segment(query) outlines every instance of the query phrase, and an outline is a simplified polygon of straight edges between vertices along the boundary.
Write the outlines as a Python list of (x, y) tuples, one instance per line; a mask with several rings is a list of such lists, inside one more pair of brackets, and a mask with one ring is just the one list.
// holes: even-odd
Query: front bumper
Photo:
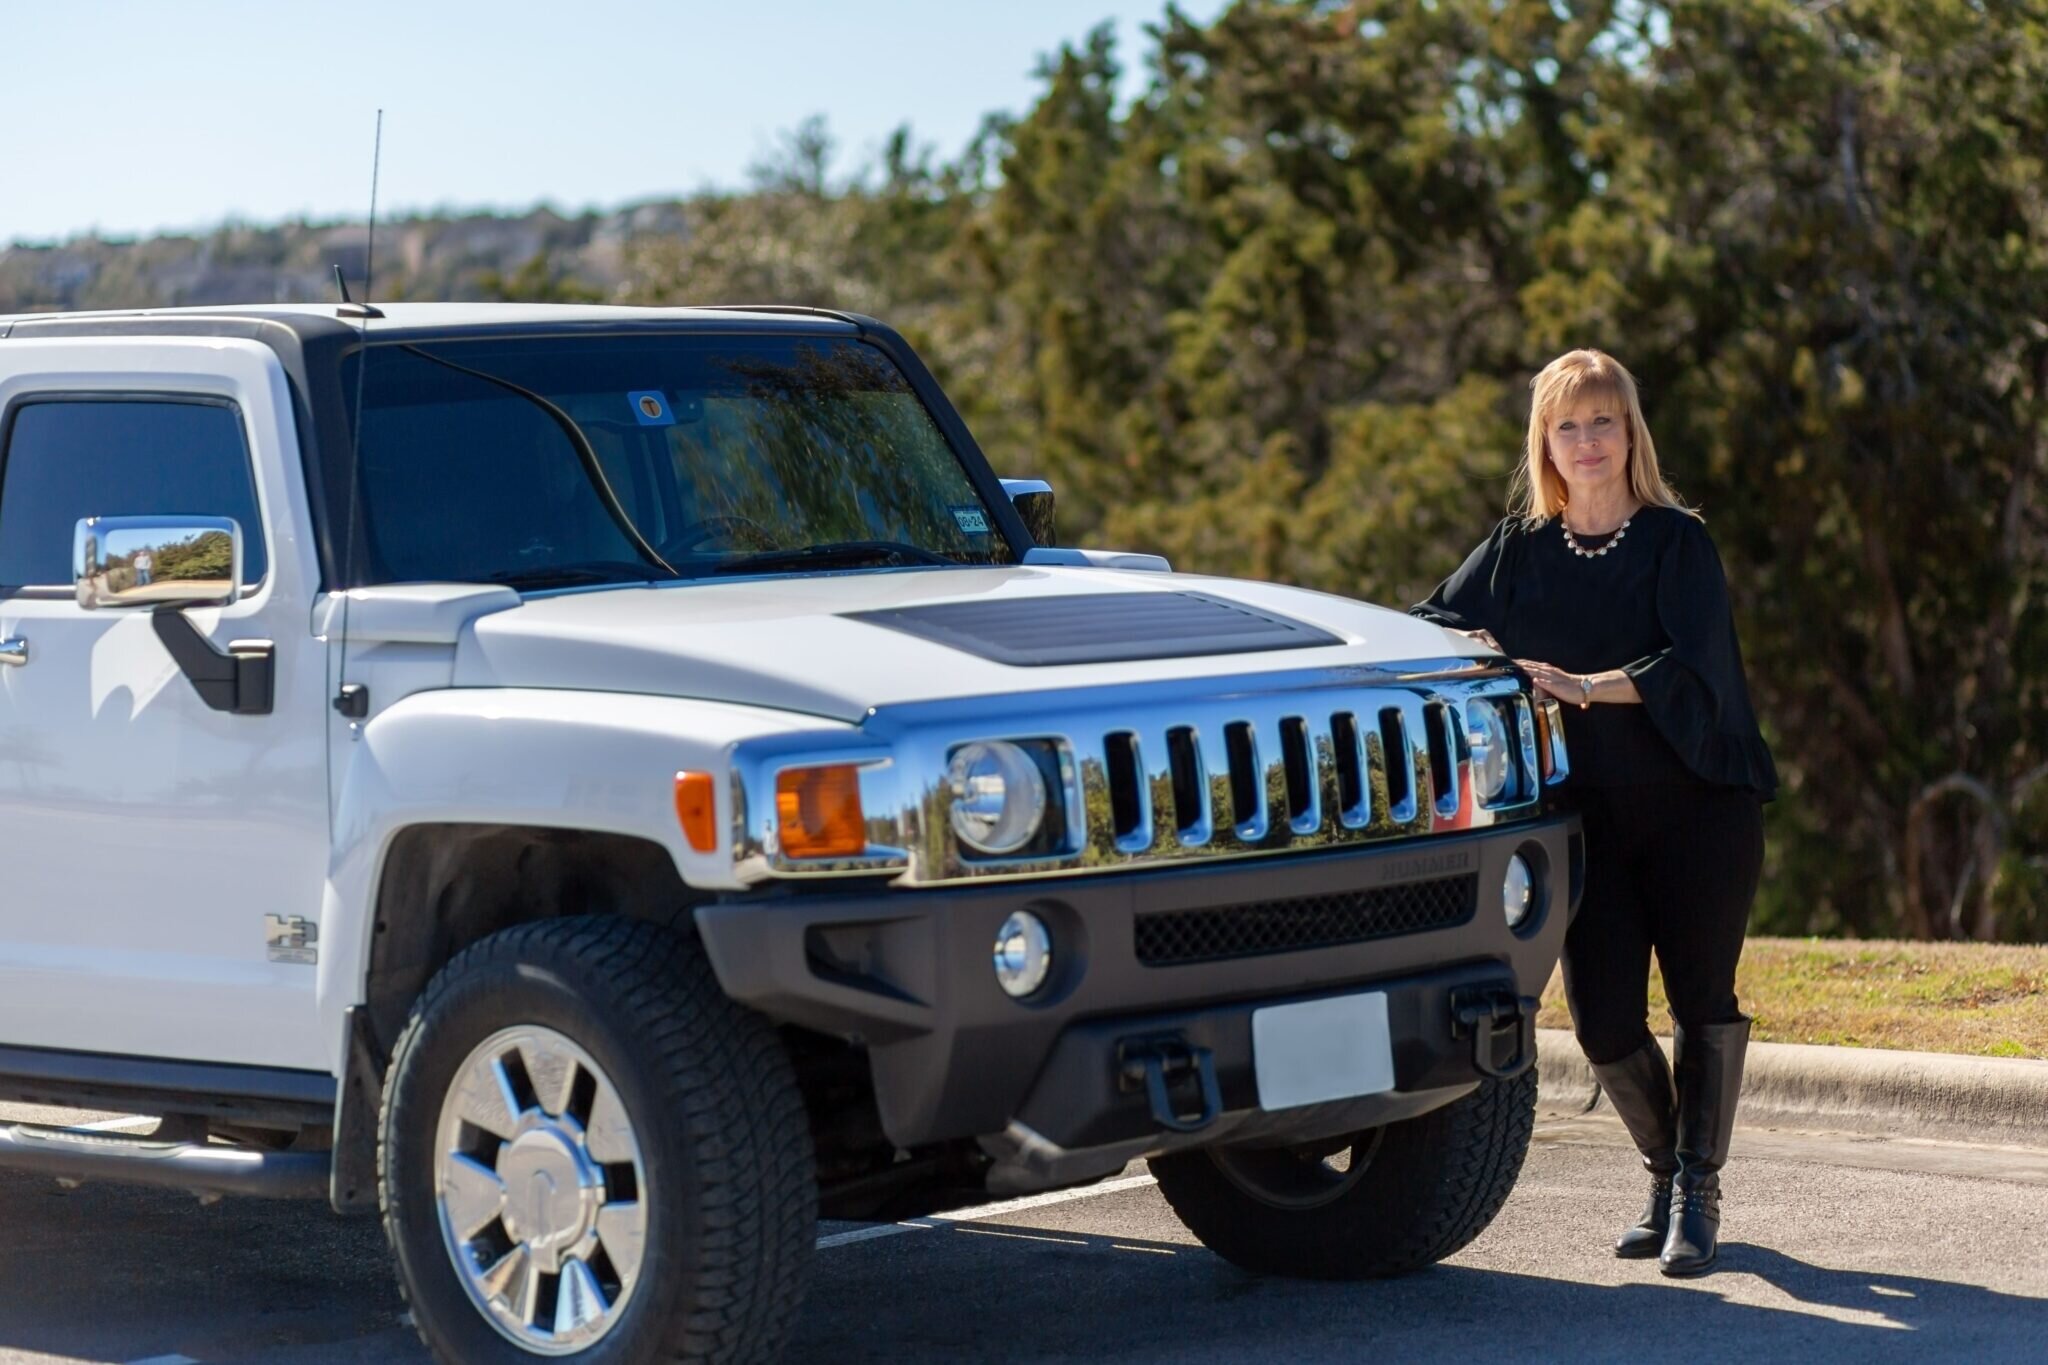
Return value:
[[(1538, 997), (1558, 958), (1583, 877), (1577, 818), (1562, 814), (1462, 835), (1440, 835), (1349, 850), (1131, 873), (848, 897), (809, 894), (720, 902), (696, 909), (700, 934), (727, 995), (775, 1019), (844, 1037), (867, 1046), (883, 1130), (900, 1147), (976, 1137), (999, 1159), (996, 1183), (1024, 1187), (1086, 1178), (1140, 1154), (1219, 1141), (1292, 1141), (1356, 1130), (1429, 1110), (1469, 1092), (1482, 1077), (1471, 1032), (1453, 1024), (1453, 997), (1488, 989)], [(1362, 1098), (1270, 1111), (1259, 1109), (1250, 1034), (1253, 1008), (1368, 989), (1387, 992), (1395, 1088)], [(1134, 1043), (1175, 1038), (1212, 1059), (1217, 1111), (1194, 1133), (1163, 1126), (1129, 1060)], [(1372, 937), (1334, 944), (1319, 911), (1408, 890), (1461, 885), (1473, 878), (1475, 903), (1462, 921), (1406, 932), (1400, 922), (1335, 921)], [(990, 958), (1003, 919), (1019, 908), (1038, 914), (1052, 930), (1056, 967), (1038, 997), (1018, 1002), (999, 989)], [(1537, 866), (1537, 905), (1519, 933), (1506, 927), (1497, 898), (1509, 857), (1520, 850)], [(1281, 947), (1241, 931), (1277, 923), (1320, 926), (1323, 946)], [(1208, 926), (1199, 943), (1161, 929), (1162, 924)], [(1192, 1084), (1178, 1084), (1173, 1109), (1200, 1106)]]

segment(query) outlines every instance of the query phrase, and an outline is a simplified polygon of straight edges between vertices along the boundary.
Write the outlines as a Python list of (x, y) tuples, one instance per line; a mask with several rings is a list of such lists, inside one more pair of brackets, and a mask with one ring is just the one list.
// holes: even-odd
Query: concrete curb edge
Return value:
[[(1751, 1043), (1738, 1116), (1746, 1124), (2048, 1147), (2048, 1061), (1779, 1043)], [(1539, 1029), (1539, 1102), (1550, 1110), (1611, 1112), (1601, 1101), (1588, 1063), (1569, 1030)], [(1660, 1039), (1668, 1055), (1671, 1043)]]

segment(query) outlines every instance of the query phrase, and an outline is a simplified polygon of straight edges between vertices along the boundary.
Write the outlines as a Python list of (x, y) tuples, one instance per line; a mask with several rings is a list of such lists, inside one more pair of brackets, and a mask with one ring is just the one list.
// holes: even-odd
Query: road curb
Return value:
[[(2048, 1061), (1780, 1043), (1752, 1043), (1748, 1051), (1739, 1117), (1748, 1124), (2048, 1147)], [(1542, 1029), (1538, 1030), (1540, 1103), (1550, 1110), (1612, 1112), (1601, 1100), (1588, 1063), (1569, 1030)], [(1671, 1040), (1659, 1039), (1668, 1054)]]

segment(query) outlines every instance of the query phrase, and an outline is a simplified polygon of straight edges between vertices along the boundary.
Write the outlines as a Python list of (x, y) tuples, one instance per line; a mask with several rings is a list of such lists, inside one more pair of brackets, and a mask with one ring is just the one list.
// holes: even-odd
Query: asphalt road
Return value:
[[(1515, 1195), (1488, 1233), (1442, 1267), (1395, 1281), (1340, 1286), (1267, 1280), (1240, 1273), (1191, 1242), (1139, 1167), (1098, 1190), (917, 1227), (828, 1224), (792, 1361), (906, 1364), (975, 1361), (1255, 1362), (1555, 1360), (2041, 1361), (2048, 1338), (2048, 1152), (1743, 1131), (1730, 1172), (1723, 1270), (1697, 1282), (1667, 1282), (1650, 1266), (1613, 1260), (1605, 1242), (1637, 1210), (1640, 1190), (1619, 1130), (1606, 1120), (1546, 1118)], [(95, 1184), (66, 1192), (47, 1180), (0, 1174), (0, 1362), (232, 1362), (293, 1365), (426, 1361), (407, 1326), (375, 1221), (339, 1221), (316, 1207), (239, 1200), (203, 1207), (189, 1196)]]

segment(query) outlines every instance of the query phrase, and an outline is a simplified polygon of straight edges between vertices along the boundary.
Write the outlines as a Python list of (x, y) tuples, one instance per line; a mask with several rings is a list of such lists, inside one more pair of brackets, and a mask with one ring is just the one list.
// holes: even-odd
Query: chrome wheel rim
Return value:
[(1242, 1191), (1270, 1207), (1306, 1210), (1328, 1204), (1348, 1193), (1362, 1180), (1379, 1148), (1384, 1129), (1374, 1129), (1316, 1142), (1276, 1148), (1210, 1148), (1208, 1155), (1220, 1172)]
[(475, 1048), (457, 1070), (442, 1109), (435, 1148), (435, 1194), (445, 1246), (470, 1299), (498, 1331), (527, 1352), (566, 1356), (606, 1337), (625, 1313), (642, 1267), (650, 1193), (631, 1120), (610, 1079), (583, 1048), (553, 1029), (528, 1025), (499, 1031)]

